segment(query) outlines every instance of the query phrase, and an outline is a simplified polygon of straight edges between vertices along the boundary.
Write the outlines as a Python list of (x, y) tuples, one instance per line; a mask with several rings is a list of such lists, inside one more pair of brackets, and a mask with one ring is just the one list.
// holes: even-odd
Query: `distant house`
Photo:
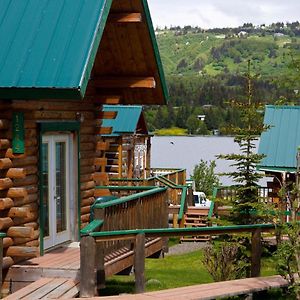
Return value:
[(280, 33), (274, 33), (274, 37), (284, 37), (285, 35), (286, 34)]
[(202, 106), (204, 110), (205, 109), (209, 109), (213, 107), (214, 106), (210, 104), (206, 104)]
[(198, 120), (203, 121), (205, 121), (206, 115), (197, 115)]
[(273, 181), (268, 183), (268, 187), (278, 191), (282, 183), (288, 181), (295, 182), (295, 175), (297, 167), (297, 159), (296, 161), (297, 150), (300, 145), (300, 106), (266, 106), (265, 118), (264, 119), (264, 124), (271, 126), (270, 129), (262, 133), (259, 145), (258, 153), (266, 155), (258, 166), (259, 170), (264, 171), (266, 175), (270, 175), (274, 177)]
[(150, 153), (151, 143), (142, 109), (142, 106), (107, 105), (103, 105), (103, 112), (116, 112), (117, 114), (115, 119), (107, 119), (103, 120), (103, 126), (112, 128), (111, 133), (102, 136), (107, 145), (107, 150), (102, 154), (106, 162), (104, 171), (108, 173), (110, 178), (145, 178), (150, 175)]
[(248, 33), (245, 31), (241, 31), (236, 35), (241, 38), (244, 37), (248, 36)]

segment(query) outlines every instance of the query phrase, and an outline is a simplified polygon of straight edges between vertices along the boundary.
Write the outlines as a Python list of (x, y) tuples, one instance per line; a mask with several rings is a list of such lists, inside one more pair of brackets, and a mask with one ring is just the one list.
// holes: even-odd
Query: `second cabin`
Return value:
[(147, 178), (150, 174), (150, 163), (151, 137), (148, 132), (143, 112), (141, 106), (108, 105), (103, 105), (103, 112), (116, 112), (117, 114), (115, 119), (109, 119), (103, 120), (103, 126), (112, 128), (111, 133), (102, 136), (105, 143), (106, 143), (107, 149), (104, 153), (105, 167), (105, 171), (109, 176), (111, 178)]

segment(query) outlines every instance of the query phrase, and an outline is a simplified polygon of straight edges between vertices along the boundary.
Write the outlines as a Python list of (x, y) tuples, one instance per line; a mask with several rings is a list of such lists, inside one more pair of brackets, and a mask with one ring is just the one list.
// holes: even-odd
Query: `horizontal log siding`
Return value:
[[(0, 102), (0, 208), (1, 213), (0, 224), (0, 231), (5, 232), (13, 225), (19, 231), (21, 235), (25, 227), (33, 227), (34, 233), (30, 237), (24, 236), (17, 237), (13, 236), (8, 236), (4, 241), (4, 268), (7, 268), (16, 262), (20, 261), (20, 258), (26, 259), (38, 253), (40, 232), (38, 223), (39, 219), (38, 163), (39, 159), (38, 149), (39, 135), (38, 122), (47, 121), (75, 121), (78, 117), (77, 112), (80, 112), (84, 119), (81, 125), (80, 133), (81, 165), (80, 183), (81, 203), (81, 220), (82, 224), (89, 222), (90, 216), (90, 207), (94, 202), (94, 187), (93, 180), (95, 168), (94, 161), (97, 156), (95, 151), (97, 142), (96, 132), (100, 122), (96, 120), (96, 108), (94, 104), (71, 101), (54, 101), (5, 101)], [(25, 137), (25, 154), (13, 154), (12, 148), (12, 115), (14, 111), (24, 113)]]

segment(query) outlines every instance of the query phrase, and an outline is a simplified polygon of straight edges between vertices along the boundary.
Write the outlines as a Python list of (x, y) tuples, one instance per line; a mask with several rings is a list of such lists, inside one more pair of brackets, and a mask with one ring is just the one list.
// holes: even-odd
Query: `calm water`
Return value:
[[(231, 171), (230, 162), (225, 160), (217, 160), (216, 155), (220, 154), (239, 153), (239, 148), (238, 144), (234, 143), (234, 139), (231, 137), (191, 137), (187, 136), (181, 137), (176, 136), (158, 137), (152, 137), (151, 164), (153, 168), (157, 167), (168, 168), (183, 168), (187, 170), (187, 174), (188, 178), (192, 174), (194, 166), (202, 159), (206, 161), (216, 160), (216, 173), (221, 173)], [(223, 185), (229, 185), (233, 182), (230, 178), (222, 176), (220, 179)]]

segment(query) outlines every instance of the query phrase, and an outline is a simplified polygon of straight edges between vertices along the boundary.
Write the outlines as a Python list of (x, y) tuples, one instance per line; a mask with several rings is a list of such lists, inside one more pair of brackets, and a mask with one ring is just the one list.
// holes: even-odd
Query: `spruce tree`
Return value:
[(262, 117), (259, 112), (261, 105), (253, 101), (253, 81), (256, 77), (251, 74), (251, 64), (248, 60), (248, 70), (245, 76), (246, 88), (246, 96), (244, 100), (234, 101), (229, 102), (231, 106), (240, 110), (243, 127), (238, 127), (230, 128), (234, 135), (234, 141), (240, 146), (240, 154), (219, 155), (218, 158), (219, 158), (235, 162), (231, 164), (236, 170), (225, 174), (233, 179), (236, 184), (234, 188), (236, 191), (236, 197), (231, 204), (233, 208), (232, 213), (232, 221), (237, 224), (248, 224), (255, 223), (258, 217), (257, 212), (259, 207), (258, 182), (262, 175), (256, 170), (256, 166), (264, 156), (255, 153), (255, 141), (257, 141), (261, 133), (267, 129), (263, 124)]

